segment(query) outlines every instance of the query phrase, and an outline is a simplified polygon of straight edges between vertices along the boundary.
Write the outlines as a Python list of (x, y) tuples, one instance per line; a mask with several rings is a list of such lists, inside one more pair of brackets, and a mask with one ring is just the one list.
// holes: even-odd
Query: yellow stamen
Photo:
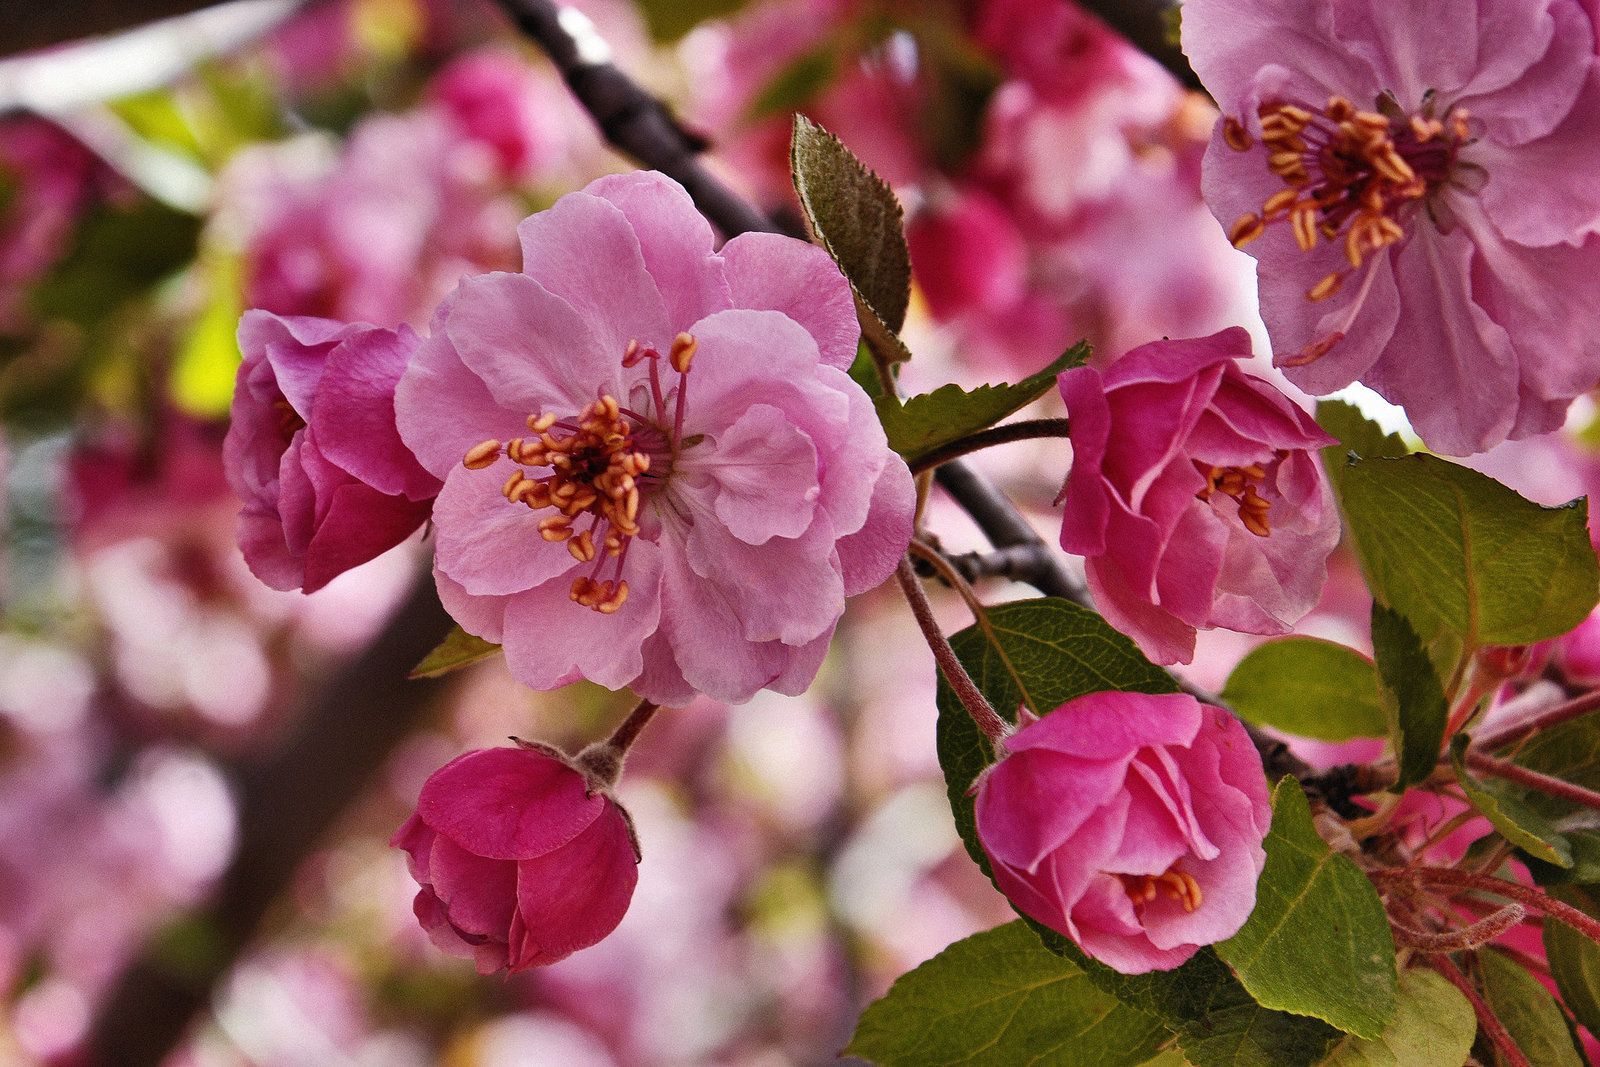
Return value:
[(490, 466), (499, 456), (502, 445), (498, 440), (490, 439), (482, 442), (475, 446), (466, 453), (463, 459), (463, 465), (468, 469), (478, 470)]

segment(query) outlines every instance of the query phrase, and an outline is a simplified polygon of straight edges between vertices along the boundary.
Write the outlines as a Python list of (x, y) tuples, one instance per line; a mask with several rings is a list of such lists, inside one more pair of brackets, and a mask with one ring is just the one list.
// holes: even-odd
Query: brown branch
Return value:
[(1582, 806), (1600, 810), (1600, 793), (1550, 775), (1527, 768), (1508, 760), (1500, 759), (1469, 750), (1464, 761), (1473, 769)]
[(1547, 710), (1529, 720), (1511, 725), (1497, 731), (1487, 731), (1474, 741), (1473, 748), (1485, 752), (1501, 749), (1520, 742), (1545, 730), (1583, 716), (1600, 709), (1600, 689), (1595, 689)]

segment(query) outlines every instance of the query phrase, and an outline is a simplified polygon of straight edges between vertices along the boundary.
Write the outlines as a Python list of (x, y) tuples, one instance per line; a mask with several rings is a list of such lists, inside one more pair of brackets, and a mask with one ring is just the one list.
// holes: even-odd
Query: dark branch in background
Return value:
[(1109, 26), (1162, 65), (1187, 89), (1204, 90), (1177, 42), (1177, 23), (1180, 0), (1078, 0), (1080, 6), (1096, 15)]
[(8, 0), (0, 5), (0, 56), (7, 56), (59, 44), (80, 38), (113, 32), (212, 6), (216, 0), (50, 0), (43, 2)]
[(199, 934), (207, 949), (198, 959), (181, 957), (158, 946), (138, 959), (121, 978), (101, 1012), (87, 1046), (93, 1067), (157, 1067), (184, 1034), (193, 1019), (208, 1005), (214, 984), (230, 969), (255, 934), (270, 904), (281, 894), (308, 853), (400, 741), (420, 725), (422, 715), (445, 684), (436, 680), (407, 680), (408, 672), (445, 636), (453, 622), (438, 602), (434, 582), (425, 575), (370, 647), (312, 700), (292, 733), (276, 749), (234, 769), (239, 811), (237, 851), (209, 907), (185, 925)]

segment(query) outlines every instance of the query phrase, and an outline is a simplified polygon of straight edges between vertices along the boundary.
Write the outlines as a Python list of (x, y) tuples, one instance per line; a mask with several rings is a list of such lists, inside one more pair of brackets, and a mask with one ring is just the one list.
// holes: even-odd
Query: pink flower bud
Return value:
[(1191, 662), (1197, 629), (1219, 627), (1258, 635), (1284, 633), (1317, 603), (1326, 575), (1326, 560), (1340, 537), (1340, 521), (1314, 449), (1336, 443), (1271, 383), (1240, 370), (1237, 361), (1250, 355), (1248, 334), (1237, 326), (1205, 338), (1154, 342), (1133, 350), (1103, 373), (1083, 366), (1062, 374), (1059, 384), (1071, 418), (1072, 468), (1057, 502), (1065, 504), (1060, 545), (1085, 559), (1088, 583), (1099, 611), (1159, 663)]
[(231, 424), (223, 449), (229, 482), (242, 502), (238, 542), (253, 573), (270, 587), (313, 592), (344, 571), (368, 561), (404, 540), (426, 520), (440, 483), (417, 463), (395, 430), (393, 391), (419, 338), (406, 326), (397, 331), (310, 317), (282, 317), (252, 309), (240, 320), (239, 341), (244, 354), (231, 409)]
[(1019, 911), (1067, 936), (1091, 956), (1126, 974), (1171, 969), (1188, 959), (1199, 946), (1226, 939), (1238, 931), (1254, 908), (1256, 883), (1266, 859), (1262, 843), (1271, 821), (1268, 789), (1259, 755), (1239, 722), (1222, 709), (1202, 705), (1189, 695), (1100, 692), (1077, 698), (1016, 732), (1003, 742), (1009, 754), (979, 777), (976, 787), (977, 832), (999, 887)]
[(423, 786), (416, 811), (389, 842), (408, 853), (410, 870), (421, 886), (414, 903), (414, 913), (435, 944), (448, 953), (474, 959), (480, 974), (508, 968), (510, 973), (554, 963), (609, 936), (627, 910), (637, 879), (638, 857), (628, 816), (609, 794), (553, 750), (540, 747), (479, 749), (462, 755), (434, 773)]

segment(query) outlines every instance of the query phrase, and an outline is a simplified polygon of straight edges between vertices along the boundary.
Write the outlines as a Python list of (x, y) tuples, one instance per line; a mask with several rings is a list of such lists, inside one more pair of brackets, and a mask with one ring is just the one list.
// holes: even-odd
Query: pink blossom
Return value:
[(464, 754), (435, 772), (423, 786), (416, 810), (389, 843), (408, 852), (410, 870), (421, 886), (414, 903), (415, 914), (436, 945), (446, 952), (474, 959), (480, 974), (508, 968), (511, 973), (556, 962), (610, 935), (626, 912), (637, 880), (638, 855), (628, 817), (605, 788), (553, 750), (535, 746), (478, 750)]
[(1262, 844), (1272, 816), (1260, 757), (1240, 723), (1220, 708), (1202, 706), (1188, 694), (1101, 692), (1080, 697), (1029, 723), (1005, 740), (1006, 755), (981, 775), (976, 785), (977, 831), (998, 885), (1019, 911), (1071, 938), (1091, 956), (1126, 974), (1171, 969), (1188, 959), (1198, 948), (1233, 936), (1254, 908), (1256, 883), (1266, 859)]
[(243, 351), (223, 454), (229, 481), (242, 503), (238, 542), (253, 573), (273, 589), (314, 591), (344, 571), (369, 560), (404, 540), (426, 520), (439, 483), (419, 466), (399, 438), (394, 422), (393, 391), (407, 360), (420, 341), (407, 326), (398, 331), (307, 317), (281, 317), (262, 311), (248, 311), (240, 322), (239, 341)]
[(457, 57), (437, 75), (428, 88), (428, 98), (447, 113), (462, 136), (485, 147), (491, 152), (497, 173), (508, 180), (526, 181), (550, 176), (578, 144), (594, 141), (592, 130), (579, 127), (578, 121), (590, 122), (573, 109), (568, 91), (549, 68), (533, 68), (508, 49), (487, 47)]
[(1225, 110), (1205, 159), (1205, 195), (1236, 244), (1255, 254), (1263, 313), (1281, 366), (1299, 387), (1323, 395), (1358, 379), (1403, 407), (1429, 448), (1462, 455), (1560, 426), (1571, 399), (1593, 387), (1600, 374), (1600, 246), (1600, 74), (1593, 9), (1579, 0), (1443, 0), (1420, 7), (1361, 1), (1335, 6), (1296, 0), (1197, 0), (1184, 8), (1183, 42), (1195, 68)]
[(401, 435), (444, 486), (434, 511), (436, 577), (445, 605), (467, 631), (503, 644), (514, 677), (535, 688), (551, 689), (582, 677), (662, 703), (684, 704), (698, 691), (727, 702), (745, 701), (763, 687), (794, 695), (813, 679), (847, 597), (885, 579), (910, 538), (913, 492), (908, 470), (887, 444), (868, 397), (847, 376), (859, 332), (848, 286), (822, 250), (770, 233), (744, 234), (714, 252), (712, 232), (681, 187), (657, 173), (605, 177), (522, 223), (525, 273), (468, 277), (441, 309), (396, 394)]
[(1057, 502), (1065, 502), (1061, 546), (1085, 558), (1088, 583), (1099, 611), (1159, 663), (1191, 662), (1197, 628), (1221, 627), (1246, 633), (1281, 634), (1316, 605), (1326, 574), (1326, 560), (1340, 536), (1340, 519), (1313, 450), (1336, 442), (1270, 383), (1240, 369), (1236, 361), (1250, 356), (1248, 333), (1235, 326), (1206, 338), (1155, 342), (1133, 350), (1103, 373), (1085, 366), (1063, 373), (1059, 384), (1071, 419), (1072, 467)]

